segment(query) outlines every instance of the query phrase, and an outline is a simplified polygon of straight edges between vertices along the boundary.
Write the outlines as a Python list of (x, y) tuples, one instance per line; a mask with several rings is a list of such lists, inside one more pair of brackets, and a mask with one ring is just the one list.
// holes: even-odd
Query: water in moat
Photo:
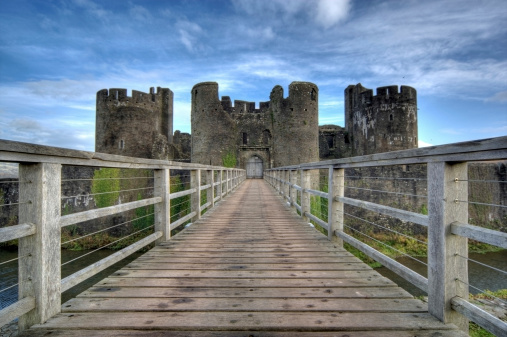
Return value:
[[(475, 287), (481, 289), (494, 291), (500, 289), (507, 289), (507, 279), (504, 274), (490, 269), (474, 262), (469, 262), (469, 283)], [(95, 276), (70, 289), (62, 294), (62, 304), (101, 280), (129, 263), (134, 259), (141, 255), (141, 253), (136, 253), (108, 268)], [(105, 249), (86, 256), (62, 267), (62, 278), (67, 276), (115, 252)], [(482, 254), (470, 254), (469, 258), (507, 272), (507, 249), (499, 252)], [(18, 283), (17, 260), (0, 266), (0, 291)], [(375, 269), (384, 276), (389, 278), (415, 296), (427, 295), (425, 293), (386, 268), (383, 267)], [(18, 288), (15, 286), (7, 290), (0, 292), (0, 309), (4, 308), (17, 300)], [(400, 258), (398, 261), (426, 277), (426, 266), (409, 258)], [(62, 264), (88, 252), (86, 251), (78, 251), (62, 250)], [(17, 251), (0, 250), (0, 263), (17, 258)], [(478, 290), (470, 288), (470, 293), (478, 293)], [(422, 261), (426, 263), (426, 258), (417, 258)]]

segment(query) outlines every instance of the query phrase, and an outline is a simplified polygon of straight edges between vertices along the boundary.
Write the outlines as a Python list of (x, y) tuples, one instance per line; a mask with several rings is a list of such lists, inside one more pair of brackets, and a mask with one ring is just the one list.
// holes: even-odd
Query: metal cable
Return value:
[(1, 204), (0, 207), (9, 206), (19, 205), (26, 204), (31, 204), (31, 201), (27, 201), (27, 202), (9, 203), (10, 204)]
[(506, 274), (507, 276), (507, 271), (502, 270), (488, 265), (470, 258), (462, 256), (462, 255), (456, 253), (455, 256), (458, 256), (462, 258), (475, 263), (483, 266), (494, 270), (503, 274)]
[(153, 189), (153, 187), (148, 187), (144, 188), (141, 188), (125, 190), (113, 191), (97, 193), (83, 195), (69, 196), (65, 196), (60, 199), (65, 199), (81, 197), (90, 196), (100, 195), (107, 194), (124, 192), (135, 191), (140, 190)]
[(507, 305), (507, 302), (504, 300), (493, 295), (489, 294), (486, 293), (486, 290), (481, 289), (465, 282), (457, 278), (456, 277), (455, 281), (458, 281), (469, 287), (470, 287), (485, 295), (486, 296), (492, 297), (503, 303), (505, 305)]
[(398, 252), (404, 256), (405, 256), (411, 259), (427, 266), (428, 266), (428, 264), (409, 255), (397, 249), (378, 240), (349, 226), (347, 225), (343, 225), (346, 227), (347, 227), (352, 230), (375, 241), (389, 248)]
[(456, 179), (453, 181), (460, 182), (481, 182), (488, 183), (507, 183), (507, 181), (491, 180), (472, 180), (460, 179)]
[(427, 179), (423, 178), (400, 178), (382, 177), (371, 177), (353, 176), (345, 176), (345, 178), (351, 178), (366, 179), (385, 180), (400, 180), (419, 181), (427, 181)]
[(494, 207), (507, 208), (507, 205), (502, 205), (492, 204), (476, 202), (460, 200), (458, 199), (453, 200), (457, 203), (459, 202), (464, 203), (479, 205), (490, 206)]
[(13, 285), (8, 287), (1, 290), (0, 289), (0, 293), (15, 287), (19, 285), (19, 282)]
[(7, 261), (1, 262), (0, 261), (0, 265), (6, 264), (17, 260), (23, 258), (31, 256), (31, 254), (29, 254), (19, 257), (17, 257), (13, 259)]
[(133, 177), (127, 178), (129, 177), (121, 178), (90, 178), (72, 179), (62, 179), (61, 182), (82, 181), (88, 181), (93, 180), (93, 181), (112, 180), (119, 180), (146, 179), (152, 179), (155, 177), (151, 177), (145, 176), (147, 177)]
[(20, 181), (18, 180), (14, 181), (0, 181), (0, 184), (11, 183), (20, 183)]
[(63, 266), (79, 259), (83, 258), (83, 257), (91, 254), (99, 250), (109, 246), (120, 241), (125, 239), (136, 234), (151, 228), (155, 226), (153, 225), (135, 232), (131, 234), (114, 241), (108, 244), (98, 248), (94, 250), (84, 254), (78, 257), (61, 264), (61, 266)]
[(344, 186), (345, 188), (352, 189), (363, 190), (375, 192), (379, 192), (389, 194), (393, 194), (407, 196), (418, 197), (423, 198), (427, 198), (427, 196), (410, 194), (407, 193), (391, 192), (379, 190), (370, 189), (355, 187), (348, 186)]
[(419, 240), (415, 238), (402, 233), (391, 229), (381, 225), (371, 222), (367, 220), (353, 215), (345, 212), (342, 213), (345, 215), (347, 215), (360, 220), (369, 224), (382, 228), (394, 233), (405, 237), (416, 241), (423, 244), (427, 246), (427, 242)]
[(91, 233), (84, 235), (74, 239), (69, 240), (65, 242), (62, 242), (61, 245), (63, 245), (71, 242), (76, 241), (95, 234), (114, 228), (127, 224), (134, 221), (148, 217), (153, 215), (156, 213), (150, 213), (150, 214), (133, 219), (116, 225), (108, 227), (104, 229)]

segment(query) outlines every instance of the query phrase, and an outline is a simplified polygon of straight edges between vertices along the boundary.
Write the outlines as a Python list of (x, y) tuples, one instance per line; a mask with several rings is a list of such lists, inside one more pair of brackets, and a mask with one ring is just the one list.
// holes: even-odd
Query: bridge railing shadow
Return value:
[[(5, 263), (18, 262), (18, 282), (0, 291), (18, 289), (18, 300), (0, 310), (0, 327), (18, 318), (19, 331), (44, 322), (61, 311), (62, 293), (140, 250), (170, 239), (172, 233), (200, 218), (202, 214), (213, 207), (245, 180), (245, 170), (196, 164), (136, 158), (42, 146), (31, 144), (0, 140), (0, 162), (19, 164), (18, 177), (14, 182), (17, 186), (18, 195), (16, 201), (8, 200), (2, 195), (0, 207), (16, 214), (7, 226), (0, 228), (0, 243), (17, 240), (18, 252), (17, 257)], [(100, 237), (105, 242), (86, 254), (114, 245), (122, 245), (120, 249), (62, 278), (62, 267), (75, 262), (78, 258), (62, 262), (61, 246), (70, 245), (93, 236)], [(114, 232), (117, 239), (104, 240), (104, 234)], [(103, 221), (100, 226), (92, 223), (99, 219)], [(130, 227), (130, 232), (124, 236), (125, 227)]]
[[(428, 309), (431, 314), (446, 323), (453, 323), (468, 333), (469, 319), (497, 336), (505, 333), (507, 326), (505, 322), (485, 311), (469, 300), (469, 289), (482, 291), (469, 282), (468, 263), (478, 263), (469, 257), (468, 241), (473, 241), (475, 245), (484, 243), (503, 249), (507, 249), (507, 236), (505, 224), (507, 220), (506, 179), (505, 169), (507, 165), (507, 136), (476, 141), (303, 164), (266, 170), (264, 177), (286, 200), (289, 206), (310, 224), (318, 229), (338, 245), (348, 245), (348, 249), (354, 249), (395, 272), (428, 295)], [(421, 265), (417, 272), (385, 254), (412, 259)], [(489, 266), (488, 272), (496, 272), (505, 280), (506, 271)], [(507, 305), (503, 299), (496, 299), (503, 305)]]

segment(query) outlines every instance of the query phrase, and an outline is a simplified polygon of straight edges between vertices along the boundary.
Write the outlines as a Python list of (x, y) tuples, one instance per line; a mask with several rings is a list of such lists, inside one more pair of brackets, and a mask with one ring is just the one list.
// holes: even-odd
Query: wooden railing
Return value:
[[(211, 208), (245, 180), (245, 170), (204, 165), (126, 157), (43, 146), (0, 140), (0, 162), (8, 162), (19, 163), (19, 225), (0, 228), (0, 242), (18, 239), (19, 259), (19, 300), (0, 311), (0, 327), (19, 317), (19, 326), (21, 331), (35, 324), (42, 323), (61, 311), (61, 293), (94, 275), (151, 243), (159, 243), (170, 239), (171, 230), (189, 221), (197, 221), (206, 209)], [(154, 232), (129, 246), (61, 280), (61, 229), (66, 226), (134, 209), (154, 204)], [(66, 215), (61, 215), (61, 187), (62, 165), (82, 166), (106, 168), (145, 169), (154, 170), (154, 196), (150, 198), (102, 208)], [(170, 194), (170, 170), (184, 170), (190, 172), (190, 189)], [(171, 200), (190, 195), (191, 212), (171, 223)], [(201, 191), (206, 191), (206, 203), (201, 206)], [(206, 185), (201, 184), (201, 176), (205, 174)]]
[[(507, 160), (507, 137), (491, 139), (357, 157), (325, 161), (271, 169), (265, 172), (265, 179), (283, 195), (291, 206), (307, 221), (311, 221), (326, 230), (330, 239), (340, 245), (346, 242), (382, 264), (427, 293), (429, 313), (446, 323), (453, 323), (468, 333), (468, 319), (495, 334), (504, 336), (507, 329), (506, 323), (469, 302), (467, 259), (468, 255), (468, 238), (507, 249), (507, 233), (483, 228), (469, 224), (468, 213), (468, 188), (467, 167), (469, 162), (480, 161)], [(428, 259), (427, 278), (417, 273), (343, 231), (346, 226), (344, 208), (345, 204), (427, 227), (427, 251)], [(411, 165), (425, 164), (427, 168), (427, 175), (424, 180), (427, 181), (427, 215), (357, 199), (346, 197), (344, 191), (347, 185), (345, 170), (357, 168), (373, 168), (381, 166)], [(314, 196), (326, 199), (328, 207), (327, 222), (311, 212), (310, 197)], [(319, 178), (319, 171), (315, 175), (316, 170), (320, 170), (320, 177), (327, 169), (327, 191), (323, 191), (314, 180)], [(494, 206), (506, 208), (505, 199), (502, 204)]]

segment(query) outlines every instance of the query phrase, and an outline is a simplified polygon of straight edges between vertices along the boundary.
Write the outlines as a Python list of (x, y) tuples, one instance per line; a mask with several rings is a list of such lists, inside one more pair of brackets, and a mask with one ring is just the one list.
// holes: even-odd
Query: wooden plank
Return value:
[(458, 235), (482, 242), (497, 246), (502, 248), (507, 249), (507, 233), (471, 225), (469, 224), (455, 222), (451, 224), (451, 230), (452, 234)]
[(4, 242), (17, 239), (23, 237), (35, 234), (36, 230), (36, 225), (32, 223), (23, 223), (25, 224), (20, 224), (12, 226), (0, 228), (0, 242)]
[(297, 278), (293, 279), (259, 278), (213, 278), (199, 277), (191, 278), (187, 277), (175, 278), (137, 278), (109, 277), (101, 281), (94, 286), (99, 287), (110, 286), (117, 287), (205, 287), (210, 288), (214, 287), (223, 288), (249, 288), (253, 285), (258, 288), (306, 288), (329, 287), (344, 287), (348, 288), (367, 287), (392, 287), (396, 286), (392, 281), (377, 274), (372, 274), (368, 277), (358, 278)]
[(222, 263), (224, 264), (214, 263), (203, 264), (195, 263), (192, 264), (188, 263), (183, 266), (181, 264), (151, 263), (138, 263), (134, 262), (124, 267), (124, 270), (164, 270), (168, 271), (175, 270), (181, 270), (181, 268), (185, 268), (185, 270), (204, 270), (208, 271), (213, 270), (221, 270), (225, 271), (230, 270), (275, 271), (279, 270), (308, 271), (316, 270), (319, 271), (324, 271), (328, 270), (332, 271), (353, 270), (369, 270), (372, 268), (361, 262), (356, 261), (352, 262), (317, 263), (307, 263), (291, 264), (287, 263), (277, 264), (265, 264), (261, 263), (251, 264), (244, 263), (238, 264)]
[(190, 298), (185, 297), (173, 299), (147, 298), (105, 298), (101, 300), (79, 297), (66, 302), (62, 307), (62, 312), (80, 312), (93, 311), (105, 312), (120, 311), (149, 312), (164, 312), (205, 311), (209, 312), (218, 311), (254, 312), (265, 311), (281, 311), (286, 312), (301, 311), (305, 312), (320, 311), (375, 312), (427, 312), (427, 305), (420, 300), (410, 299), (401, 301), (397, 299), (363, 299), (319, 298), (252, 298), (248, 299), (242, 298)]
[(53, 337), (115, 337), (119, 336), (126, 337), (159, 337), (163, 336), (180, 337), (281, 337), (342, 337), (346, 336), (351, 337), (434, 337), (466, 337), (469, 335), (456, 330), (422, 330), (418, 329), (393, 331), (388, 329), (371, 331), (360, 330), (350, 331), (345, 330), (333, 331), (322, 331), (314, 332), (292, 331), (288, 332), (280, 331), (258, 331), (258, 329), (249, 331), (226, 331), (222, 330), (218, 331), (205, 330), (207, 331), (169, 330), (165, 329), (149, 330), (116, 330), (102, 329), (98, 330), (80, 329), (74, 330), (41, 329), (37, 330), (30, 330), (30, 334), (23, 335), (18, 337), (45, 337), (49, 334)]
[(22, 299), (0, 310), (0, 327), (1, 327), (15, 319), (27, 313), (35, 308), (35, 298), (30, 296)]
[(354, 199), (346, 197), (336, 197), (336, 200), (346, 204), (365, 209), (375, 212), (383, 214), (400, 219), (406, 221), (425, 226), (428, 227), (428, 216), (391, 207), (377, 204), (361, 200)]
[(162, 197), (155, 197), (153, 198), (145, 199), (108, 207), (81, 212), (63, 216), (60, 219), (60, 226), (63, 227), (81, 222), (98, 218), (130, 210), (162, 202)]
[(61, 285), (62, 292), (67, 290), (105, 269), (117, 262), (134, 253), (140, 249), (153, 242), (162, 236), (162, 232), (156, 232), (152, 234), (119, 251), (80, 270), (62, 280)]
[(306, 278), (354, 278), (372, 275), (378, 273), (370, 269), (356, 270), (340, 270), (314, 271), (310, 270), (306, 271), (274, 270), (255, 270), (245, 271), (231, 270), (227, 271), (223, 270), (137, 270), (133, 269), (129, 270), (123, 269), (114, 273), (113, 276), (130, 277), (160, 278), (165, 277), (189, 277), (193, 278), (198, 277), (225, 278), (297, 278), (301, 277)]
[(134, 261), (134, 264), (147, 264), (156, 263), (165, 264), (169, 263), (176, 264), (193, 264), (200, 263), (207, 264), (211, 263), (218, 264), (281, 264), (289, 263), (287, 264), (312, 263), (347, 263), (349, 262), (358, 263), (362, 262), (359, 259), (353, 256), (342, 256), (338, 262), (336, 257), (309, 257), (289, 258), (267, 257), (261, 257), (257, 258), (245, 257), (241, 258), (235, 257), (206, 257), (202, 258), (192, 257), (182, 257), (178, 256), (174, 257), (152, 257), (144, 255)]
[(455, 297), (451, 300), (452, 308), (458, 312), (479, 325), (493, 334), (497, 336), (505, 336), (507, 333), (507, 322), (503, 321), (478, 307), (459, 297)]
[(231, 329), (239, 331), (265, 329), (263, 330), (283, 331), (288, 329), (302, 331), (316, 331), (335, 330), (338, 325), (342, 330), (411, 329), (433, 329), (450, 330), (454, 327), (444, 325), (432, 316), (426, 313), (351, 313), (305, 312), (304, 314), (287, 312), (257, 312), (253, 313), (233, 312), (176, 312), (171, 314), (138, 312), (110, 312), (106, 315), (99, 313), (67, 313), (58, 315), (44, 325), (45, 329), (71, 327), (75, 328), (88, 329), (92, 328), (97, 329), (162, 329), (166, 328), (177, 329), (183, 328), (225, 330)]
[(373, 259), (381, 263), (400, 276), (401, 276), (420, 289), (424, 291), (428, 291), (428, 279), (417, 273), (393, 259), (390, 258), (371, 247), (356, 239), (343, 232), (336, 232), (336, 234), (346, 242), (351, 245), (358, 249)]
[(106, 286), (104, 287), (93, 287), (82, 293), (77, 297), (96, 298), (101, 298), (105, 297), (114, 298), (127, 297), (144, 298), (152, 297), (161, 298), (176, 298), (183, 297), (194, 298), (198, 297), (217, 298), (312, 298), (318, 297), (329, 298), (398, 298), (402, 299), (413, 298), (410, 294), (397, 287), (382, 287), (334, 288), (330, 287), (308, 288), (260, 288), (256, 287), (244, 288), (207, 288), (195, 287), (173, 288), (151, 287), (136, 287), (134, 293), (132, 288), (113, 287)]

